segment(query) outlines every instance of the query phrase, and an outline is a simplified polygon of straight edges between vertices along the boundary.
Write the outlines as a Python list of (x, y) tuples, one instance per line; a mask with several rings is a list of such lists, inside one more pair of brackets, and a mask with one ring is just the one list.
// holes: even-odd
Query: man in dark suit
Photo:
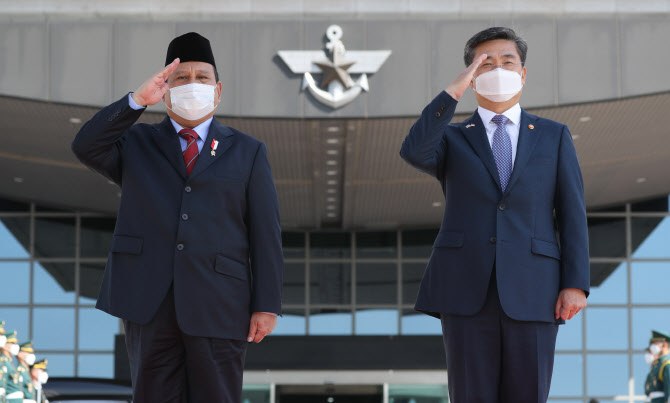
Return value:
[[(259, 342), (274, 329), (280, 311), (283, 267), (278, 202), (265, 144), (232, 128), (221, 125), (213, 116), (221, 97), (222, 87), (209, 41), (196, 33), (189, 33), (174, 39), (169, 45), (165, 67), (136, 90), (103, 109), (81, 128), (72, 145), (73, 151), (84, 164), (122, 187), (122, 196), (110, 252), (97, 304), (97, 308), (123, 319), (132, 377), (135, 403), (182, 402), (240, 402), (244, 359), (248, 341)], [(134, 124), (147, 105), (153, 105), (165, 101), (168, 116), (159, 124)]]
[[(564, 125), (526, 113), (518, 104), (525, 78), (526, 43), (509, 28), (494, 27), (475, 34), (466, 44), (464, 57), (467, 68), (425, 108), (403, 143), (400, 154), (408, 163), (438, 180), (445, 194), (446, 204), (442, 224), (420, 287), (415, 309), (441, 318), (447, 359), (450, 398), (453, 403), (493, 402), (545, 402), (549, 393), (558, 323), (570, 319), (585, 306), (589, 288), (589, 272), (587, 226), (581, 173), (569, 129)], [(450, 123), (458, 100), (469, 87), (474, 89), (479, 110), (462, 123)]]

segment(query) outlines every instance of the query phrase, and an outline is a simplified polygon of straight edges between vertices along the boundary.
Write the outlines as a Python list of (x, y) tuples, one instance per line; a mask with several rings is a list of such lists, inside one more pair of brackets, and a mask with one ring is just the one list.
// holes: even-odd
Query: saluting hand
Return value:
[(143, 106), (153, 105), (159, 103), (169, 87), (165, 80), (175, 71), (180, 62), (179, 58), (176, 58), (173, 62), (145, 81), (132, 95), (133, 99), (138, 105)]
[(250, 327), (247, 339), (248, 343), (253, 341), (257, 343), (261, 342), (262, 339), (273, 331), (277, 323), (277, 317), (271, 314), (260, 312), (254, 312), (251, 317)]
[(460, 99), (471, 83), (475, 72), (481, 64), (487, 58), (487, 54), (482, 54), (477, 58), (461, 73), (457, 77), (445, 90), (450, 96), (456, 100)]
[(555, 309), (555, 319), (570, 320), (581, 310), (587, 305), (585, 292), (583, 290), (574, 288), (566, 288), (560, 291)]

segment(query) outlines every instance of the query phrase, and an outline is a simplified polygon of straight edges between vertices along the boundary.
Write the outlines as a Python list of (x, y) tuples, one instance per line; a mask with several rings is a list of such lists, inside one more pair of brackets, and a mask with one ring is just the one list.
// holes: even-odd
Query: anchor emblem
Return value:
[[(335, 25), (330, 25), (326, 32), (326, 37), (330, 40), (326, 44), (326, 51), (279, 51), (278, 55), (294, 74), (303, 74), (302, 90), (307, 89), (314, 98), (321, 103), (335, 109), (339, 108), (351, 102), (363, 91), (369, 91), (368, 75), (377, 72), (381, 66), (391, 54), (391, 50), (371, 51), (347, 51), (341, 39), (343, 35), (342, 27)], [(312, 74), (321, 74), (321, 79), (319, 85)], [(355, 82), (351, 74), (361, 74)]]

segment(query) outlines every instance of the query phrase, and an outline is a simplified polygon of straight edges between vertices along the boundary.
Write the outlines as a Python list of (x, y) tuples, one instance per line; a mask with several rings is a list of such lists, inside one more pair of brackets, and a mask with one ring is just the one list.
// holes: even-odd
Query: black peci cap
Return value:
[(195, 61), (210, 63), (216, 71), (216, 66), (212, 50), (208, 39), (194, 32), (190, 32), (175, 38), (171, 41), (168, 47), (165, 64), (166, 66), (174, 61), (174, 59), (179, 58), (181, 62), (186, 62)]

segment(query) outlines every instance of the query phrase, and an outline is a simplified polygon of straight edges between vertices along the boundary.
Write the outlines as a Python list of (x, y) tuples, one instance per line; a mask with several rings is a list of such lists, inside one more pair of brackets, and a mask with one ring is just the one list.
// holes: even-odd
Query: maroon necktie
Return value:
[(193, 168), (198, 157), (199, 152), (197, 144), (198, 134), (194, 130), (186, 129), (179, 130), (179, 134), (187, 143), (186, 149), (183, 152), (183, 156), (186, 168), (187, 174), (189, 176)]

